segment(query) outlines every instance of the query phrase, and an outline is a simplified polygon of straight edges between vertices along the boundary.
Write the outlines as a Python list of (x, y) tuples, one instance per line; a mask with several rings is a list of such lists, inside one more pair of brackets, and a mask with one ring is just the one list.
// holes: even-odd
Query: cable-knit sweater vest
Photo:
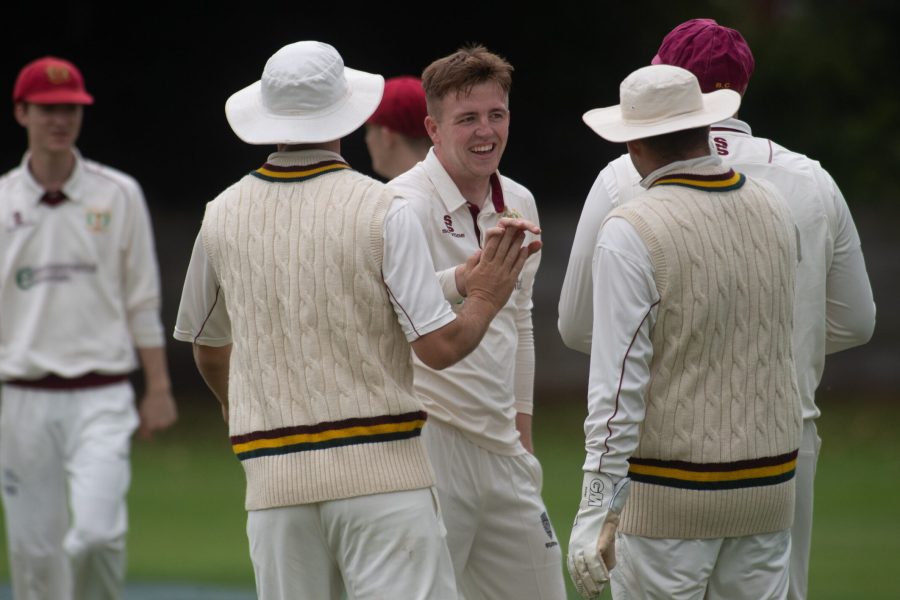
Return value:
[(233, 448), (246, 473), (246, 509), (253, 510), (427, 487), (433, 484), (433, 474), (419, 436), (426, 417), (413, 393), (410, 348), (398, 322), (382, 278), (383, 220), (394, 196), (379, 182), (354, 171), (328, 153), (304, 151), (272, 154), (266, 165), (237, 182), (208, 205), (201, 229), (204, 246), (220, 283), (232, 325), (233, 344), (229, 381), (229, 431)]
[(801, 430), (800, 402), (791, 353), (793, 286), (796, 252), (793, 224), (782, 201), (771, 188), (720, 168), (663, 176), (647, 192), (609, 214), (632, 223), (649, 250), (660, 300), (651, 339), (653, 348), (645, 416), (637, 449), (630, 460), (631, 491), (619, 529), (628, 534), (659, 538), (712, 538), (741, 536), (782, 530), (791, 527), (794, 510), (794, 471)]

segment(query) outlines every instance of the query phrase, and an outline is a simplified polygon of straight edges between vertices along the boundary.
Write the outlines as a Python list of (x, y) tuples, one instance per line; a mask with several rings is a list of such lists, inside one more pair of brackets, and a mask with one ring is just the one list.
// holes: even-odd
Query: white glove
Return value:
[(614, 538), (620, 515), (628, 495), (630, 479), (625, 476), (614, 485), (610, 476), (602, 473), (584, 472), (581, 501), (571, 532), (568, 548), (567, 565), (570, 576), (579, 594), (586, 600), (595, 600), (599, 598), (609, 580), (609, 572), (615, 565), (615, 553)]

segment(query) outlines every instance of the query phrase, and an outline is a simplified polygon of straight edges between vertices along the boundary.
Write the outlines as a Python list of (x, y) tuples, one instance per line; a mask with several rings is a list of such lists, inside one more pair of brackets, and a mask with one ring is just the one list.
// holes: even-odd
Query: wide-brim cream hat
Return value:
[(679, 67), (661, 64), (644, 67), (631, 73), (620, 85), (620, 104), (615, 106), (593, 109), (583, 115), (584, 122), (601, 137), (612, 142), (625, 142), (709, 125), (735, 115), (740, 105), (741, 95), (733, 90), (717, 90), (706, 94), (702, 93), (697, 79), (691, 72)]
[(327, 142), (339, 139), (358, 129), (378, 107), (383, 93), (384, 81), (382, 76), (345, 67), (343, 60), (334, 47), (318, 41), (301, 41), (283, 47), (270, 57), (265, 66), (260, 80), (233, 94), (226, 102), (225, 111), (228, 122), (237, 136), (248, 144), (290, 144)]

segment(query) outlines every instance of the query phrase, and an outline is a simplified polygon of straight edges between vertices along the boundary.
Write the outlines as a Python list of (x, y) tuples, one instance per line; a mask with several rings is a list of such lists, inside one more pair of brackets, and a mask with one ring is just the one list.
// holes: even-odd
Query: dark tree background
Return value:
[[(514, 64), (511, 138), (500, 170), (532, 189), (542, 214), (546, 244), (535, 296), (539, 402), (552, 400), (557, 393), (585, 388), (587, 359), (563, 348), (556, 330), (556, 304), (571, 240), (583, 200), (597, 172), (625, 149), (597, 138), (580, 120), (586, 109), (618, 103), (618, 83), (633, 70), (649, 63), (664, 35), (677, 24), (692, 17), (709, 17), (743, 32), (758, 63), (740, 114), (756, 133), (818, 159), (837, 179), (857, 219), (879, 308), (877, 332), (871, 344), (830, 358), (822, 393), (864, 389), (869, 395), (894, 397), (900, 389), (900, 324), (889, 312), (897, 291), (897, 168), (900, 163), (900, 35), (900, 6), (891, 0), (836, 1), (790, 0), (662, 2), (563, 2), (526, 10), (513, 3), (217, 3), (188, 0), (179, 3), (23, 2), (5, 6), (0, 22), (0, 80), (10, 98), (15, 75), (26, 62), (51, 53), (78, 63), (97, 102), (88, 110), (79, 146), (84, 155), (130, 173), (142, 183), (153, 214), (164, 287), (164, 321), (171, 332), (192, 243), (206, 202), (229, 184), (262, 162), (270, 148), (245, 146), (230, 130), (223, 114), (228, 95), (258, 79), (267, 58), (284, 44), (308, 38), (332, 43), (349, 66), (386, 75), (417, 74), (434, 59), (470, 42), (482, 43)], [(10, 116), (0, 120), (0, 168), (5, 171), (19, 162), (25, 147), (25, 135)], [(186, 344), (171, 342), (169, 352), (175, 386), (186, 389), (200, 384)], [(361, 130), (344, 140), (343, 154), (359, 171), (371, 172)]]

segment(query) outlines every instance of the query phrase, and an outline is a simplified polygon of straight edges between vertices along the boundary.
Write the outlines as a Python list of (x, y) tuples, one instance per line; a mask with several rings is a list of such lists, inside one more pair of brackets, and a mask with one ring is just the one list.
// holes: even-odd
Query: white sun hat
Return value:
[(315, 41), (301, 41), (284, 46), (268, 59), (260, 80), (233, 94), (225, 104), (226, 117), (235, 134), (248, 144), (287, 144), (328, 142), (342, 138), (359, 128), (379, 106), (385, 82), (382, 76), (345, 67), (341, 55), (330, 45)]
[(702, 94), (697, 78), (690, 71), (672, 65), (652, 65), (635, 70), (620, 84), (620, 104), (615, 106), (593, 109), (583, 115), (584, 122), (601, 137), (612, 142), (625, 142), (709, 125), (734, 115), (739, 107), (741, 99), (740, 94), (732, 90), (724, 89)]

